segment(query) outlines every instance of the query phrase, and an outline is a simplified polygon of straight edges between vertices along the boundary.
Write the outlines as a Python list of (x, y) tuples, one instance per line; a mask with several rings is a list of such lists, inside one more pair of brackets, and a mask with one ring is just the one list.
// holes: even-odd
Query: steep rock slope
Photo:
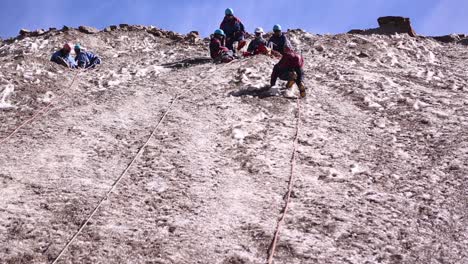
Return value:
[[(283, 98), (277, 88), (267, 92), (258, 92), (268, 81), (275, 59), (263, 56), (241, 60), (225, 65), (203, 64), (177, 69), (163, 68), (162, 64), (187, 58), (207, 55), (206, 43), (193, 44), (154, 35), (142, 30), (118, 30), (87, 35), (73, 30), (18, 40), (0, 47), (0, 79), (3, 98), (0, 137), (4, 137), (50, 102), (52, 106), (49, 112), (23, 128), (14, 136), (0, 145), (0, 259), (6, 263), (51, 263), (131, 161), (175, 98), (179, 97), (143, 153), (95, 215), (57, 263), (265, 263), (275, 226), (283, 206), (289, 173), (297, 111), (296, 101)], [(281, 232), (275, 263), (464, 263), (468, 262), (467, 197), (467, 50), (461, 46), (405, 36), (319, 36), (296, 30), (288, 33), (294, 45), (304, 56), (308, 97), (301, 101), (298, 158), (291, 206)], [(80, 42), (103, 57), (104, 64), (98, 70), (77, 73), (47, 62), (51, 52), (65, 41)]]

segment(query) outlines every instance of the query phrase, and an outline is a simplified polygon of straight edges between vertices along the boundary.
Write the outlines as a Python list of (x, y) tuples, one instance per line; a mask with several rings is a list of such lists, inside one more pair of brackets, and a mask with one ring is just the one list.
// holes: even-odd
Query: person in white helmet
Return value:
[(247, 49), (247, 53), (251, 54), (249, 55), (254, 55), (267, 53), (266, 44), (267, 46), (267, 41), (263, 38), (263, 34), (264, 34), (263, 28), (259, 27), (258, 26), (255, 30), (255, 39), (252, 40), (249, 45)]

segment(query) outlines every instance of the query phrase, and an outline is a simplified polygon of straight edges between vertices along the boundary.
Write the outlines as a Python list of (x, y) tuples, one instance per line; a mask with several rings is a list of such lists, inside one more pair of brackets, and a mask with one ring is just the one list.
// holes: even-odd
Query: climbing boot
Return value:
[(297, 78), (297, 76), (296, 72), (290, 72), (289, 74), (288, 81), (286, 85), (286, 88), (291, 88), (294, 84)]
[(306, 92), (305, 87), (303, 83), (301, 83), (298, 85), (299, 89), (301, 98), (307, 97), (306, 96)]

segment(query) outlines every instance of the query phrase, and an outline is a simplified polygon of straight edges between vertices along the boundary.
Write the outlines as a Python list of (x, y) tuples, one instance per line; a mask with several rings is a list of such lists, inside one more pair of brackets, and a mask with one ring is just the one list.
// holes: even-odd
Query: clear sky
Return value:
[(101, 29), (108, 25), (121, 23), (151, 25), (161, 28), (184, 33), (195, 30), (206, 36), (216, 29), (223, 18), (225, 8), (230, 7), (234, 9), (235, 15), (239, 17), (251, 33), (256, 26), (261, 26), (268, 30), (277, 22), (285, 28), (301, 28), (313, 33), (342, 33), (354, 28), (362, 29), (376, 27), (378, 16), (395, 15), (410, 17), (417, 33), (425, 35), (440, 35), (452, 33), (468, 33), (468, 0), (280, 0), (163, 0), (60, 0), (0, 0), (0, 37), (4, 38), (16, 36), (20, 28), (33, 29), (68, 26), (90, 25)]

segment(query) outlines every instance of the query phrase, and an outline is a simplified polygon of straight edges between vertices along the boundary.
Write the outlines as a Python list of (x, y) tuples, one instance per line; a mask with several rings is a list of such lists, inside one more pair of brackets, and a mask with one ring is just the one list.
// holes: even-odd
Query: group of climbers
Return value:
[[(275, 85), (278, 78), (287, 82), (286, 87), (289, 89), (296, 83), (299, 89), (301, 97), (306, 97), (305, 87), (303, 83), (303, 78), (304, 74), (303, 69), (304, 62), (302, 56), (293, 51), (291, 44), (282, 30), (281, 26), (277, 24), (273, 26), (273, 34), (268, 41), (263, 37), (264, 33), (263, 28), (259, 27), (255, 29), (255, 38), (251, 40), (246, 51), (241, 54), (245, 57), (261, 54), (267, 55), (271, 54), (277, 57), (281, 57), (280, 61), (274, 66), (270, 82), (271, 87)], [(225, 16), (221, 24), (219, 29), (216, 29), (210, 43), (210, 53), (211, 57), (215, 62), (224, 63), (228, 63), (240, 56), (236, 53), (241, 50), (246, 44), (245, 38), (247, 34), (244, 26), (239, 18), (235, 17), (232, 8), (225, 9)], [(237, 41), (237, 47), (234, 46)]]
[(72, 69), (80, 68), (85, 69), (93, 68), (97, 65), (101, 64), (101, 59), (95, 54), (82, 48), (80, 44), (77, 44), (73, 47), (76, 55), (74, 59), (71, 55), (72, 44), (66, 43), (63, 47), (52, 55), (51, 61)]
[[(238, 54), (247, 43), (245, 39), (247, 35), (245, 28), (240, 19), (235, 16), (232, 8), (225, 9), (225, 16), (218, 29), (216, 29), (210, 42), (210, 53), (211, 57), (215, 62), (222, 63), (228, 63), (241, 56), (252, 56), (260, 54), (273, 55), (276, 57), (281, 57), (280, 61), (274, 66), (270, 82), (270, 86), (275, 86), (278, 78), (287, 82), (286, 86), (289, 90), (296, 83), (299, 89), (301, 97), (305, 97), (305, 88), (303, 82), (303, 67), (304, 61), (302, 56), (293, 51), (291, 44), (282, 30), (281, 26), (277, 24), (273, 26), (273, 34), (267, 42), (263, 36), (265, 32), (261, 26), (255, 29), (255, 38), (251, 40), (245, 53)], [(51, 61), (55, 62), (69, 68), (92, 68), (101, 63), (100, 57), (82, 48), (80, 44), (76, 44), (74, 48), (76, 56), (72, 58), (71, 53), (72, 45), (67, 43), (58, 51), (53, 54)]]

